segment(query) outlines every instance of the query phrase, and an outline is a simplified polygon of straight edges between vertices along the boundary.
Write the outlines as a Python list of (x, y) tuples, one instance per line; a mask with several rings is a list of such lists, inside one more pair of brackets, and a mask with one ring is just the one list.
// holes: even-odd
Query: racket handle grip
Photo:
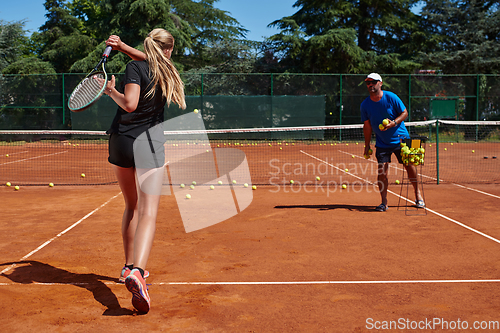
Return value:
[(104, 51), (103, 56), (107, 57), (109, 56), (111, 51), (112, 51), (112, 47), (111, 46), (107, 46)]

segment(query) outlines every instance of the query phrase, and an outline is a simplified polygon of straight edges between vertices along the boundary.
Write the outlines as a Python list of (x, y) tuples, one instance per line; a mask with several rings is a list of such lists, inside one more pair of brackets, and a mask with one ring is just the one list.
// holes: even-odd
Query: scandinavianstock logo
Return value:
[(150, 195), (174, 195), (179, 209), (186, 232), (196, 231), (213, 225), (233, 217), (249, 206), (253, 199), (251, 180), (247, 159), (243, 151), (233, 148), (211, 148), (201, 114), (189, 113), (164, 122), (149, 129), (138, 137), (134, 142), (134, 155), (138, 182), (142, 191)]

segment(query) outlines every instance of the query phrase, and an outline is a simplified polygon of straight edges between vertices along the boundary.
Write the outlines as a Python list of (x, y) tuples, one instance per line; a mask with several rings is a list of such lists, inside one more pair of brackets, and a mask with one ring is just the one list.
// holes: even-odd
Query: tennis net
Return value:
[[(377, 164), (374, 155), (369, 159), (363, 158), (364, 146), (363, 125), (355, 125), (217, 130), (202, 131), (208, 136), (208, 141), (197, 140), (197, 131), (165, 132), (166, 160), (174, 150), (186, 150), (203, 147), (203, 152), (214, 153), (220, 149), (234, 148), (244, 152), (253, 185), (288, 186), (293, 179), (293, 187), (331, 185), (363, 185), (376, 182)], [(116, 179), (108, 160), (108, 138), (104, 131), (0, 131), (0, 183), (9, 182), (13, 185), (46, 185), (52, 182), (56, 185), (91, 185), (116, 183)], [(425, 183), (449, 182), (458, 183), (500, 183), (500, 126), (500, 122), (470, 122), (433, 120), (429, 121), (405, 123), (411, 136), (421, 138), (425, 149), (425, 163), (417, 168)], [(392, 163), (388, 173), (391, 181), (403, 178), (403, 167), (397, 163)], [(193, 179), (206, 168), (194, 162), (183, 166), (192, 169)]]

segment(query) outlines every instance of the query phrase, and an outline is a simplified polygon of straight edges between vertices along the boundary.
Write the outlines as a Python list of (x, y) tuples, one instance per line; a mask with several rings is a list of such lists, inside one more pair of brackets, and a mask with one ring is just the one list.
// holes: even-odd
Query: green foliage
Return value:
[(407, 0), (398, 0), (394, 1), (382, 0), (377, 1), (367, 0), (355, 1), (339, 0), (335, 1), (327, 0), (298, 0), (294, 6), (300, 9), (291, 16), (272, 22), (269, 26), (275, 26), (281, 29), (280, 33), (270, 37), (268, 46), (270, 51), (282, 58), (282, 63), (288, 70), (295, 71), (318, 73), (359, 73), (376, 70), (381, 71), (387, 67), (385, 60), (390, 59), (393, 66), (397, 71), (406, 70), (411, 70), (419, 64), (409, 61), (406, 50), (410, 49), (411, 37), (417, 26), (416, 16), (411, 11), (411, 6), (417, 1)]
[[(24, 22), (0, 23), (0, 70), (20, 71), (19, 66), (10, 66), (24, 57), (37, 57), (42, 62), (35, 62), (28, 69), (50, 72), (51, 67), (57, 72), (87, 72), (94, 67), (104, 49), (104, 42), (112, 34), (117, 34), (130, 46), (141, 49), (145, 36), (154, 28), (161, 27), (170, 31), (176, 40), (173, 59), (180, 72), (227, 73), (243, 72), (365, 73), (375, 71), (386, 73), (412, 73), (419, 69), (440, 70), (444, 73), (500, 73), (500, 59), (496, 56), (500, 51), (500, 6), (497, 0), (421, 0), (296, 0), (294, 7), (298, 9), (293, 15), (276, 20), (268, 25), (279, 28), (279, 32), (262, 43), (245, 40), (246, 30), (226, 12), (217, 8), (217, 0), (45, 0), (47, 22), (29, 38), (25, 36)], [(108, 62), (108, 72), (122, 72), (130, 58), (118, 52), (113, 52)], [(424, 3), (422, 13), (417, 15), (410, 10), (418, 3)]]
[(440, 1), (434, 0), (428, 0), (422, 12), (421, 21), (421, 29), (427, 33), (427, 42), (422, 44), (420, 59), (427, 68), (439, 68), (445, 73), (500, 73), (500, 60), (497, 56), (500, 51), (500, 15), (498, 1), (485, 1), (473, 0), (469, 1), (453, 0)]
[[(112, 34), (119, 35), (122, 40), (131, 46), (141, 49), (143, 41), (149, 32), (155, 28), (161, 27), (171, 32), (175, 39), (176, 43), (173, 56), (180, 70), (201, 67), (214, 64), (215, 60), (207, 54), (207, 46), (227, 39), (234, 41), (244, 36), (246, 30), (242, 28), (236, 20), (213, 6), (216, 0), (203, 0), (199, 1), (187, 0), (127, 0), (123, 1), (109, 0), (75, 0), (71, 6), (73, 14), (84, 22), (85, 30), (100, 42), (105, 40)], [(128, 60), (121, 55), (112, 55), (109, 64), (110, 70), (117, 71), (122, 70)], [(94, 57), (91, 53), (87, 58), (74, 64), (70, 71), (90, 69)], [(100, 53), (103, 45), (99, 44), (98, 48)]]
[(24, 34), (25, 34), (24, 27), (24, 22), (20, 21), (11, 23), (7, 23), (0, 20), (0, 71), (3, 71), (3, 69), (18, 60), (24, 53), (25, 47), (23, 46), (27, 44), (27, 39)]
[(2, 70), (2, 74), (25, 74), (23, 75), (32, 74), (55, 74), (56, 72), (53, 67), (50, 63), (39, 59), (35, 57), (25, 57), (9, 65)]

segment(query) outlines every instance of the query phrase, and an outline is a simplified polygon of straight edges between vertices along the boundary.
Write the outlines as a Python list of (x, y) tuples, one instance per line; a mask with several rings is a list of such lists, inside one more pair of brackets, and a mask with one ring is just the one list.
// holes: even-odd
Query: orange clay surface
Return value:
[[(500, 302), (497, 296), (500, 284), (500, 187), (496, 185), (469, 185), (482, 193), (449, 184), (424, 185), (428, 209), (427, 215), (397, 207), (398, 197), (389, 193), (389, 212), (379, 213), (372, 210), (381, 200), (373, 188), (352, 187), (327, 194), (322, 188), (292, 191), (292, 187), (258, 186), (251, 205), (239, 214), (214, 226), (191, 233), (185, 233), (175, 198), (171, 196), (162, 197), (155, 241), (147, 268), (152, 275), (148, 278), (152, 309), (147, 315), (137, 315), (131, 304), (131, 294), (117, 281), (124, 262), (120, 231), (123, 200), (117, 185), (89, 186), (21, 187), (19, 191), (4, 186), (0, 188), (1, 215), (0, 224), (0, 321), (3, 332), (293, 332), (367, 332), (382, 328), (384, 323), (401, 325), (391, 331), (423, 331), (410, 326), (433, 320), (436, 324), (431, 331), (458, 332), (457, 325), (500, 322)], [(390, 190), (399, 194), (401, 186), (391, 185)]]

